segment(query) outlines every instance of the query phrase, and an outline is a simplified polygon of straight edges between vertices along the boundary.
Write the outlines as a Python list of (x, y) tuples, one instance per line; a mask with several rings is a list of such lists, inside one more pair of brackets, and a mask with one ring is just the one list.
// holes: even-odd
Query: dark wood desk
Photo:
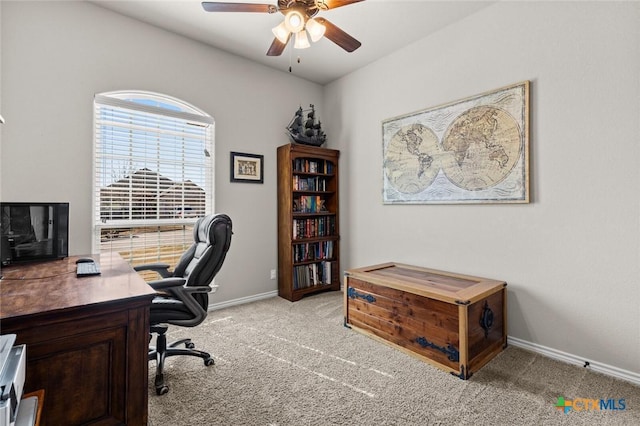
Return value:
[(27, 357), (25, 393), (44, 389), (46, 395), (41, 418), (41, 425), (77, 425), (81, 424), (112, 425), (118, 424), (143, 425), (147, 424), (149, 307), (155, 292), (117, 253), (93, 256), (100, 264), (102, 275), (77, 278), (75, 261), (79, 256), (44, 263), (20, 265), (2, 268), (3, 278), (0, 282), (0, 326), (3, 334), (16, 333), (16, 344), (27, 344)]

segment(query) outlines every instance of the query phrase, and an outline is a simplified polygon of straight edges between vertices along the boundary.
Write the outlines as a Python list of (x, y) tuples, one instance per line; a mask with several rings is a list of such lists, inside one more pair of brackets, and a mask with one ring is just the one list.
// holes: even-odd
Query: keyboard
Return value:
[(95, 262), (85, 262), (83, 263), (78, 263), (77, 268), (76, 275), (79, 277), (84, 276), (101, 275), (99, 264)]

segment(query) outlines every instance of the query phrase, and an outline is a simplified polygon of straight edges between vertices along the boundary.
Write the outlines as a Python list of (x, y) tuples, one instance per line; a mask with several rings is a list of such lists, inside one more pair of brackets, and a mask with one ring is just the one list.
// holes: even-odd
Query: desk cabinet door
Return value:
[[(27, 370), (28, 385), (32, 382), (40, 387), (44, 383), (47, 390), (45, 404), (46, 417), (42, 420), (48, 425), (57, 424), (76, 425), (103, 420), (108, 424), (112, 420), (116, 423), (125, 423), (125, 393), (116, 391), (123, 389), (126, 378), (124, 362), (126, 354), (126, 327), (117, 327), (59, 339), (28, 346), (31, 355)], [(57, 392), (56, 389), (65, 391)]]
[(146, 424), (147, 384), (148, 306), (122, 310), (87, 309), (67, 316), (44, 316), (32, 321), (7, 324), (18, 337), (19, 343), (27, 345), (27, 360), (25, 390), (44, 389), (46, 397), (43, 405), (42, 425), (66, 426), (86, 424), (104, 425), (128, 424), (133, 425)]

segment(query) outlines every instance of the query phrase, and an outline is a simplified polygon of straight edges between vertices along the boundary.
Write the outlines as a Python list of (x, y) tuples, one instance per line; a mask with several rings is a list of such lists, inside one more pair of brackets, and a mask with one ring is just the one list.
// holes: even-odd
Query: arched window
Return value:
[(94, 201), (93, 216), (94, 232), (93, 245), (94, 253), (117, 251), (134, 266), (152, 262), (164, 262), (174, 266), (181, 255), (193, 241), (192, 230), (196, 218), (213, 212), (214, 122), (211, 116), (180, 100), (160, 94), (137, 91), (120, 91), (94, 95)]

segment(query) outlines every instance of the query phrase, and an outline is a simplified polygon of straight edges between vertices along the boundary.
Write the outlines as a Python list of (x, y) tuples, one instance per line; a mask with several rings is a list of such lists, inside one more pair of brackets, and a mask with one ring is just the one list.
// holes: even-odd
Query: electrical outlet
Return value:
[(270, 278), (271, 280), (275, 280), (276, 278), (276, 270), (274, 269), (273, 268), (270, 272)]

